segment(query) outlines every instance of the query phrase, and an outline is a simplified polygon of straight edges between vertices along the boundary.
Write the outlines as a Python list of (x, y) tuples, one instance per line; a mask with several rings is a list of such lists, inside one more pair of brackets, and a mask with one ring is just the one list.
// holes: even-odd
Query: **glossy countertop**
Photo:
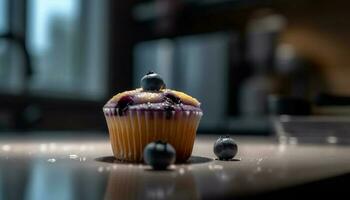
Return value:
[[(16, 137), (1, 137), (0, 144), (0, 199), (26, 199), (30, 200), (53, 199), (223, 199), (256, 197), (273, 194), (286, 194), (300, 190), (288, 190), (300, 186), (314, 190), (319, 188), (311, 184), (338, 177), (346, 176), (350, 171), (350, 146), (311, 144), (278, 144), (274, 138), (260, 137), (234, 137), (238, 143), (239, 152), (234, 161), (220, 161), (215, 159), (212, 149), (217, 136), (197, 136), (192, 156), (188, 163), (172, 165), (167, 171), (154, 171), (148, 166), (141, 164), (132, 164), (116, 162), (113, 157), (107, 134), (101, 134), (104, 136), (74, 137), (67, 134), (63, 137), (49, 137), (47, 133), (45, 137), (36, 136)], [(312, 187), (308, 186), (309, 182)]]

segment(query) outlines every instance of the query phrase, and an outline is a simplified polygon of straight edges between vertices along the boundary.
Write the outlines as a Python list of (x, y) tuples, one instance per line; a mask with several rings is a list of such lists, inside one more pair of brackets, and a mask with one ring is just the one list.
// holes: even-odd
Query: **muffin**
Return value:
[(184, 93), (166, 88), (163, 80), (157, 73), (150, 72), (141, 79), (141, 88), (120, 93), (112, 97), (103, 108), (104, 113), (108, 127), (110, 139), (114, 156), (120, 161), (139, 162), (143, 162), (143, 149), (148, 143), (159, 140), (165, 141), (171, 144), (176, 150), (176, 162), (184, 162), (191, 156), (196, 133), (202, 114), (199, 101), (194, 98)]

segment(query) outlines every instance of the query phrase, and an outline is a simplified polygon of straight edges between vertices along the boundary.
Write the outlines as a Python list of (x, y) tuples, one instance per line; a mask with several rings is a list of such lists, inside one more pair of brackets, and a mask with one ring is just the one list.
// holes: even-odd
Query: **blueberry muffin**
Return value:
[(113, 152), (116, 159), (123, 161), (134, 162), (143, 162), (143, 149), (149, 143), (158, 140), (166, 141), (172, 145), (176, 151), (176, 162), (185, 162), (191, 155), (196, 133), (202, 114), (199, 102), (194, 98), (184, 93), (166, 88), (162, 78), (156, 73), (150, 72), (141, 79), (141, 88), (120, 93), (112, 97), (103, 108), (103, 110), (107, 123)]

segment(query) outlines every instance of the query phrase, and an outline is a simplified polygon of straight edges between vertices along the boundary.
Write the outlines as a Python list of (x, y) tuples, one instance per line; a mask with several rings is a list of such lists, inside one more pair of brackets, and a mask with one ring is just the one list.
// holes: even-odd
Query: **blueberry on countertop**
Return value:
[(156, 142), (149, 143), (144, 149), (144, 160), (146, 164), (151, 165), (153, 169), (158, 170), (165, 170), (167, 167), (175, 162), (176, 154), (175, 149), (168, 143), (160, 141), (156, 141)]
[(158, 91), (165, 88), (165, 84), (161, 76), (156, 73), (152, 72), (148, 72), (141, 80), (141, 88), (142, 86), (143, 90), (150, 91)]
[(225, 137), (219, 137), (215, 143), (214, 146), (214, 151), (215, 155), (220, 159), (218, 160), (229, 160), (233, 158), (237, 154), (238, 150), (237, 144), (236, 143), (233, 139), (228, 136), (223, 136)]

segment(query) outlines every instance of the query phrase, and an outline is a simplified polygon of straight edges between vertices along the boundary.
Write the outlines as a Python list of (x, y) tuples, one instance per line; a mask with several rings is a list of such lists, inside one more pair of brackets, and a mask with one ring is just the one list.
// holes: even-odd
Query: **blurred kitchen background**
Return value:
[(138, 87), (140, 78), (149, 70), (154, 70), (163, 76), (169, 88), (184, 91), (199, 99), (205, 114), (199, 129), (200, 133), (267, 135), (272, 134), (270, 118), (277, 114), (302, 115), (346, 115), (350, 113), (350, 41), (349, 37), (350, 31), (350, 2), (337, 0), (331, 1), (291, 0), (131, 0), (125, 1), (103, 0), (0, 0), (0, 133), (15, 130), (19, 135), (34, 130), (78, 130), (107, 132), (101, 107), (113, 94)]

